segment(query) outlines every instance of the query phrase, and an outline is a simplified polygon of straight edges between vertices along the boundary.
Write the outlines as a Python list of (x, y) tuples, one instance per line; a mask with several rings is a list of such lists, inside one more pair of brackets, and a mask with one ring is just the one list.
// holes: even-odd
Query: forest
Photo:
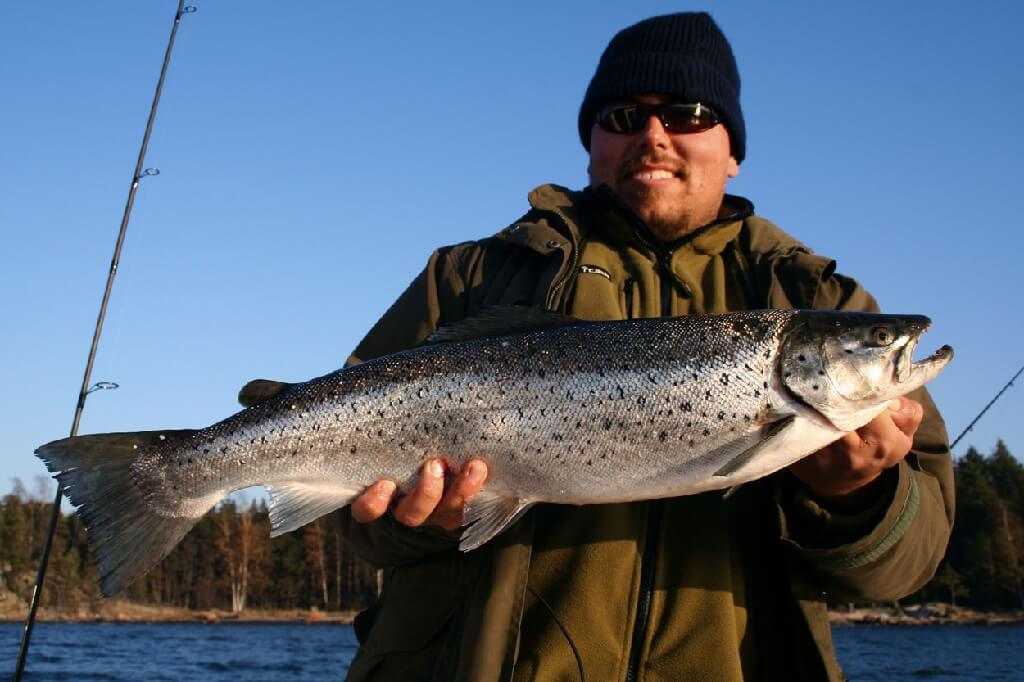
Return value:
[[(260, 500), (245, 505), (229, 500), (211, 511), (159, 565), (129, 587), (125, 596), (133, 602), (204, 610), (217, 609), (239, 613), (247, 609), (318, 609), (335, 611), (360, 609), (372, 601), (377, 591), (377, 571), (354, 556), (340, 535), (337, 511), (295, 532), (270, 540), (267, 506)], [(982, 610), (1024, 609), (1024, 468), (1001, 439), (987, 456), (972, 448), (955, 462), (957, 493), (956, 520), (947, 555), (934, 580), (903, 603), (940, 601)], [(15, 479), (12, 491), (0, 500), (0, 610), (28, 603), (50, 516), (52, 491), (49, 479), (40, 478), (33, 493)], [(100, 599), (95, 570), (91, 563), (84, 529), (75, 514), (61, 515), (43, 596), (43, 606), (69, 610), (89, 609)]]

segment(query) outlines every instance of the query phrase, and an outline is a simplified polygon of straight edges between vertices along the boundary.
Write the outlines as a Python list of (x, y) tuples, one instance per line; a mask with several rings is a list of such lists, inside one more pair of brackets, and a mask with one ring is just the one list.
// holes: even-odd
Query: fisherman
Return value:
[[(718, 492), (648, 502), (587, 506), (539, 505), (498, 538), (467, 555), (456, 550), (462, 505), (486, 484), (486, 463), (477, 460), (458, 472), (446, 472), (441, 459), (426, 462), (416, 490), (398, 500), (391, 481), (375, 483), (343, 513), (345, 536), (361, 557), (385, 569), (381, 600), (355, 620), (360, 649), (349, 671), (349, 680), (842, 680), (832, 645), (825, 601), (899, 599), (926, 584), (946, 549), (953, 513), (952, 471), (944, 423), (923, 389), (857, 431), (771, 477), (745, 485), (727, 497)], [(588, 321), (708, 313), (773, 307), (878, 311), (874, 299), (853, 280), (836, 272), (834, 260), (818, 255), (755, 213), (750, 201), (724, 192), (746, 156), (746, 132), (739, 98), (740, 80), (730, 44), (707, 13), (681, 13), (646, 19), (616, 34), (603, 53), (579, 110), (579, 136), (589, 155), (589, 186), (580, 192), (546, 184), (529, 193), (529, 212), (490, 238), (435, 250), (423, 271), (361, 342), (349, 362), (358, 362), (412, 347), (436, 329), (495, 305), (540, 306)]]

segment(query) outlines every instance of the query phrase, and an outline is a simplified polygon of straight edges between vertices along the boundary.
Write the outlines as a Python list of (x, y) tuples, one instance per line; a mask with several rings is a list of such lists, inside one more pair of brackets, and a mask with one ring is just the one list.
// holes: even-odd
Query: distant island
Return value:
[[(209, 513), (157, 567), (131, 585), (119, 600), (102, 599), (82, 526), (75, 514), (61, 516), (42, 599), (41, 621), (170, 622), (291, 621), (313, 623), (347, 623), (377, 597), (379, 572), (353, 555), (341, 537), (336, 511), (294, 532), (270, 540), (267, 507), (262, 500), (243, 507), (228, 500)], [(903, 625), (938, 623), (999, 623), (1024, 621), (1024, 468), (1001, 440), (987, 457), (973, 448), (955, 462), (957, 493), (956, 521), (947, 556), (934, 579), (920, 591), (895, 604), (831, 604), (831, 617), (834, 624), (877, 623)], [(24, 620), (52, 508), (51, 479), (40, 477), (32, 494), (16, 479), (11, 492), (0, 499), (0, 621)]]

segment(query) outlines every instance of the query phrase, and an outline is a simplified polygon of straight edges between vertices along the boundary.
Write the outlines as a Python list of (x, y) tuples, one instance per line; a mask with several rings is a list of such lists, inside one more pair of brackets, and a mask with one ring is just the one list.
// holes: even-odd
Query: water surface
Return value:
[[(259, 623), (180, 624), (42, 623), (36, 626), (25, 680), (109, 680), (113, 681), (202, 680), (212, 682), (342, 680), (357, 646), (350, 626), (331, 624)], [(987, 680), (1024, 681), (1024, 626), (935, 626), (901, 627), (867, 625), (833, 629), (838, 656), (848, 676), (854, 681)], [(14, 667), (22, 626), (15, 623), (0, 623), (0, 680), (8, 679)]]

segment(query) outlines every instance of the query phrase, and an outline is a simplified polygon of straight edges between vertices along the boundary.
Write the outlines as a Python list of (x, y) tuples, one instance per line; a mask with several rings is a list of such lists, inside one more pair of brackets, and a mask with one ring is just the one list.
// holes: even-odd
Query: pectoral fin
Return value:
[(711, 456), (716, 459), (724, 458), (728, 461), (712, 475), (722, 477), (730, 475), (752, 460), (762, 451), (773, 443), (786, 428), (793, 424), (796, 415), (789, 415), (783, 418), (765, 425), (741, 438), (731, 442), (713, 452)]
[(461, 551), (466, 552), (477, 548), (497, 535), (521, 516), (533, 503), (511, 496), (505, 496), (485, 489), (475, 496), (466, 506), (464, 514), (465, 523), (472, 524), (462, 532), (459, 547)]
[(269, 511), (271, 526), (271, 536), (275, 537), (296, 529), (351, 502), (360, 491), (319, 481), (288, 481), (266, 486), (270, 494)]

